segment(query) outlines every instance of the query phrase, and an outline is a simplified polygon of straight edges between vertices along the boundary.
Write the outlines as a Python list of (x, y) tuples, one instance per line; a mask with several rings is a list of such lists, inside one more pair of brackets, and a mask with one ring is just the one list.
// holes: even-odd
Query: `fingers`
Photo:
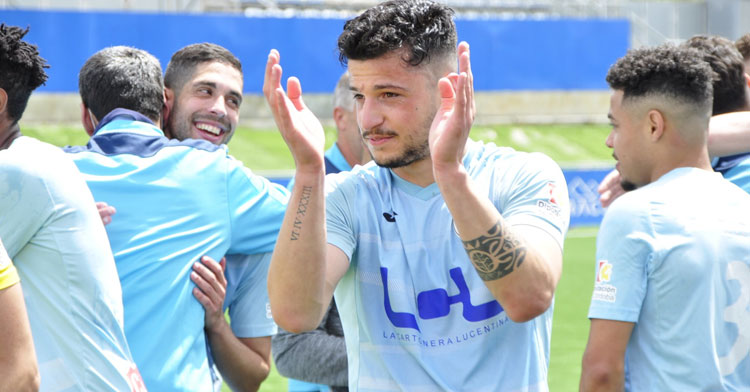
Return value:
[(104, 202), (96, 202), (96, 206), (101, 219), (104, 225), (110, 224), (112, 220), (111, 216), (116, 213), (116, 209)]
[(274, 75), (273, 70), (276, 66), (280, 64), (280, 54), (276, 49), (272, 49), (269, 53), (265, 70), (264, 83), (263, 88), (264, 96), (268, 99), (273, 91), (280, 86), (280, 73), (278, 79), (274, 79)]
[(209, 257), (205, 256), (200, 261), (193, 264), (193, 271), (190, 276), (192, 281), (198, 286), (193, 291), (195, 296), (208, 312), (221, 312), (226, 292), (226, 280), (221, 265)]
[(620, 174), (617, 170), (613, 170), (602, 180), (597, 190), (600, 195), (599, 199), (602, 207), (607, 208), (616, 199), (626, 192), (622, 187)]
[(466, 92), (466, 99), (467, 105), (470, 109), (471, 119), (472, 123), (476, 112), (476, 108), (474, 99), (473, 78), (473, 74), (471, 68), (469, 44), (464, 41), (460, 43), (458, 48), (459, 64), (459, 73), (465, 73), (467, 77)]
[(302, 100), (302, 93), (301, 84), (298, 78), (294, 77), (290, 77), (287, 82), (287, 95), (291, 101), (294, 105), (296, 110), (300, 111), (306, 108)]

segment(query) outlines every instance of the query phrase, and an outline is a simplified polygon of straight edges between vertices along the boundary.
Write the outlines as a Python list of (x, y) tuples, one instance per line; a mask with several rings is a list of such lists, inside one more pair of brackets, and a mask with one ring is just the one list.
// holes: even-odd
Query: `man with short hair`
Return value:
[(613, 90), (609, 114), (613, 129), (605, 143), (613, 149), (620, 175), (640, 188), (620, 197), (610, 206), (601, 225), (597, 242), (597, 274), (589, 315), (591, 322), (589, 339), (583, 359), (581, 391), (648, 390), (747, 390), (750, 386), (750, 320), (748, 312), (750, 279), (750, 196), (712, 171), (706, 145), (712, 102), (712, 71), (695, 49), (666, 46), (632, 50), (609, 70), (607, 81)]
[[(59, 148), (22, 135), (18, 124), (32, 91), (46, 81), (46, 61), (40, 57), (36, 47), (22, 40), (28, 30), (0, 24), (0, 179), (0, 236), (24, 284), (24, 297), (38, 362), (41, 391), (144, 390), (123, 331), (123, 311), (121, 287), (105, 231), (98, 216), (92, 196), (76, 166)], [(18, 357), (19, 364), (32, 359)]]
[[(164, 89), (159, 61), (145, 51), (126, 47), (111, 47), (97, 52), (82, 67), (79, 80), (83, 125), (92, 137), (87, 146), (68, 149), (97, 199), (106, 201), (117, 207), (117, 218), (106, 226), (122, 283), (125, 309), (125, 330), (147, 386), (157, 391), (209, 391), (214, 387), (208, 358), (205, 327), (209, 320), (200, 302), (200, 292), (213, 292), (223, 298), (223, 275), (219, 264), (204, 258), (203, 263), (195, 262), (205, 255), (217, 260), (227, 253), (259, 254), (271, 251), (277, 234), (281, 215), (286, 203), (287, 193), (283, 188), (249, 172), (241, 163), (228, 157), (225, 149), (202, 140), (175, 141), (167, 139), (159, 128), (164, 102)], [(220, 306), (210, 314), (222, 314)], [(209, 282), (200, 276), (214, 276)], [(200, 120), (213, 125), (214, 120)]]
[[(268, 309), (267, 274), (271, 253), (267, 252), (248, 255), (226, 255), (224, 293), (213, 289), (217, 283), (205, 285), (205, 291), (201, 290), (194, 293), (206, 311), (206, 330), (210, 359), (214, 360), (224, 380), (234, 390), (257, 390), (270, 371), (271, 336), (278, 331)], [(165, 72), (166, 121), (164, 132), (167, 137), (183, 141), (189, 139), (202, 139), (225, 148), (236, 129), (242, 97), (243, 80), (241, 62), (227, 49), (212, 43), (190, 44), (176, 52), (172, 57)], [(196, 269), (196, 274), (205, 282), (214, 282), (223, 278), (204, 269)], [(228, 309), (231, 324), (227, 323), (223, 312)], [(222, 381), (217, 376), (216, 383), (219, 388)]]
[(340, 56), (347, 64), (360, 130), (375, 163), (324, 178), (323, 128), (302, 101), (299, 81), (290, 77), (286, 93), (282, 88), (278, 51), (269, 53), (264, 90), (276, 122), (296, 161), (295, 185), (270, 265), (268, 286), (273, 314), (279, 326), (294, 333), (316, 328), (328, 307), (334, 290), (344, 329), (349, 365), (349, 389), (361, 390), (546, 390), (553, 297), (562, 267), (562, 246), (569, 219), (566, 188), (562, 172), (552, 160), (540, 154), (529, 154), (467, 140), (474, 116), (473, 87), (468, 43), (457, 46), (453, 10), (437, 2), (398, 0), (378, 4), (346, 23), (339, 39)]
[[(272, 339), (273, 356), (278, 372), (289, 379), (288, 391), (327, 391), (330, 387), (331, 391), (346, 391), (348, 383), (347, 361), (345, 343), (341, 322), (335, 300), (332, 300), (328, 310), (317, 328), (313, 331), (296, 334), (281, 330)], [(354, 166), (368, 163), (372, 159), (361, 138), (356, 120), (356, 106), (351, 93), (348, 72), (340, 76), (333, 93), (333, 117), (337, 132), (337, 140), (324, 154), (325, 173), (329, 174), (352, 170)], [(287, 187), (291, 189), (293, 185), (292, 180)]]
[[(743, 128), (747, 128), (748, 116), (750, 112), (750, 77), (745, 72), (742, 58), (732, 42), (723, 37), (717, 36), (695, 35), (681, 45), (697, 49), (704, 60), (711, 66), (713, 73), (713, 104), (708, 143), (709, 154), (712, 158), (712, 167), (726, 178), (750, 193), (750, 154), (737, 137), (741, 135)], [(603, 181), (599, 189), (600, 197), (603, 207), (607, 207), (623, 193), (634, 189), (634, 185), (622, 180), (617, 170), (613, 170)]]

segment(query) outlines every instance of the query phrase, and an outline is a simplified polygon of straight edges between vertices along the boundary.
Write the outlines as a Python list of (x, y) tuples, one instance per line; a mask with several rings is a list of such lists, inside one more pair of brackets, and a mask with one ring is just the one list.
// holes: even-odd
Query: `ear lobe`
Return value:
[(746, 82), (746, 84), (750, 89), (750, 75), (748, 73), (744, 73), (744, 77)]

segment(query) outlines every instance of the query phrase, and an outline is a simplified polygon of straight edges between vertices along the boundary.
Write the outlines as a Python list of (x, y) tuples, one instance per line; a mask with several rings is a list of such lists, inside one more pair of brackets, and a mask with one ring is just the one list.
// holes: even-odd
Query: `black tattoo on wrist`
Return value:
[(522, 264), (525, 259), (526, 253), (526, 248), (521, 241), (505, 228), (500, 221), (485, 234), (475, 239), (463, 242), (464, 247), (472, 263), (482, 279), (486, 281), (499, 279), (511, 273)]
[(303, 219), (306, 213), (311, 196), (312, 190), (312, 186), (303, 186), (301, 198), (297, 208), (297, 212), (295, 217), (291, 234), (291, 240), (298, 240), (300, 236), (301, 227), (303, 222)]

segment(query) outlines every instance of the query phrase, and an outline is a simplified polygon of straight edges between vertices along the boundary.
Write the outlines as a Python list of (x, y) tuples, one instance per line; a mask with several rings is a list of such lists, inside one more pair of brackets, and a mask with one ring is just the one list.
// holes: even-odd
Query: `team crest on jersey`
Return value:
[(566, 193), (564, 189), (554, 182), (548, 182), (545, 187), (546, 199), (544, 198), (538, 200), (537, 205), (545, 214), (558, 218), (560, 217), (564, 206), (566, 206), (569, 201)]

